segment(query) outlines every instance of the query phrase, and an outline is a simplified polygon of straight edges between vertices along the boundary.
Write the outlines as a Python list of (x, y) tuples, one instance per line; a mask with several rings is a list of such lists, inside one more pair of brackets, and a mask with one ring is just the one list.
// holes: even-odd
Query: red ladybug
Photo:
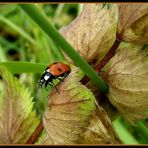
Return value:
[(67, 64), (60, 62), (56, 62), (58, 63), (54, 63), (48, 66), (45, 70), (43, 74), (38, 82), (39, 87), (42, 87), (43, 84), (45, 84), (45, 88), (47, 91), (47, 86), (49, 85), (53, 87), (54, 85), (56, 89), (57, 89), (54, 83), (53, 82), (54, 79), (58, 79), (63, 82), (63, 79), (69, 74), (71, 70), (69, 66)]

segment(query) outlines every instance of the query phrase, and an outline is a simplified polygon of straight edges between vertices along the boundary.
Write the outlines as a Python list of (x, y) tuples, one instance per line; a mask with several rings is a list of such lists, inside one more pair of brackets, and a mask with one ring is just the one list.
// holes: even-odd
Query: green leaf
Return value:
[(0, 64), (0, 74), (2, 77), (3, 82), (3, 86), (2, 93), (0, 97), (0, 143), (3, 144), (25, 144), (25, 143), (32, 133), (39, 123), (39, 119), (36, 114), (36, 110), (33, 110), (34, 104), (33, 99), (30, 94), (27, 88), (16, 79), (11, 74), (4, 66)]
[(13, 61), (9, 62), (0, 62), (0, 64), (4, 65), (11, 73), (40, 73), (48, 66), (47, 64), (35, 63), (20, 61)]

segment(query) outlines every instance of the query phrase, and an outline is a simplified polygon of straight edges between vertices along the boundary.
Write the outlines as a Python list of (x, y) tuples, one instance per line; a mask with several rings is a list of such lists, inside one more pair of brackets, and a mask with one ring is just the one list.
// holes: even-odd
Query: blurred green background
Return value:
[[(0, 62), (25, 61), (35, 63), (42, 63), (48, 65), (56, 61), (63, 61), (64, 59), (63, 55), (58, 50), (59, 47), (53, 40), (49, 39), (29, 17), (17, 4), (0, 4)], [(79, 15), (83, 8), (83, 4), (66, 4), (62, 3), (60, 4), (36, 4), (39, 9), (54, 26), (58, 29), (69, 24), (73, 20)], [(148, 144), (148, 135), (146, 135), (148, 128), (146, 128), (148, 125), (148, 120), (141, 121), (144, 124), (138, 124), (138, 126), (132, 126), (127, 123), (123, 120), (124, 119), (120, 117), (113, 122), (113, 123), (118, 134), (124, 144)], [(38, 114), (42, 115), (45, 109), (47, 92), (43, 89), (42, 91), (37, 89), (37, 82), (42, 73), (42, 70), (41, 73), (23, 73), (15, 74), (16, 77), (25, 84), (27, 88), (29, 88), (31, 93), (34, 98), (35, 103), (35, 107), (37, 110)], [(25, 67), (17, 67), (22, 69)]]

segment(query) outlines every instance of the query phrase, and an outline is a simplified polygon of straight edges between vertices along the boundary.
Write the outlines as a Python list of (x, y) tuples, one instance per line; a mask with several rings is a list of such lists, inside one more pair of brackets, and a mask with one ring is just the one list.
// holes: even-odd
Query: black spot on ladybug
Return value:
[(59, 71), (62, 72), (62, 69), (58, 68)]

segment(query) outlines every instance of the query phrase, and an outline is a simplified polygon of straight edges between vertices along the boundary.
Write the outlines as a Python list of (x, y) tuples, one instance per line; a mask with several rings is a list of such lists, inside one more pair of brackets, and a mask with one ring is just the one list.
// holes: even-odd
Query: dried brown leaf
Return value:
[(48, 101), (47, 108), (44, 115), (44, 126), (47, 131), (49, 138), (52, 139), (52, 143), (55, 144), (75, 144), (86, 143), (84, 144), (91, 143), (115, 143), (118, 141), (115, 134), (110, 121), (105, 112), (100, 106), (98, 106), (94, 96), (93, 96), (92, 92), (79, 82), (82, 78), (83, 74), (77, 67), (73, 68), (70, 74), (62, 83), (57, 85), (57, 87), (60, 92), (60, 94), (58, 94), (54, 89), (48, 97)]
[(97, 105), (96, 112), (91, 118), (90, 121), (90, 123), (85, 132), (81, 135), (82, 137), (81, 142), (87, 144), (116, 144), (120, 143), (119, 139), (116, 134), (113, 128), (109, 118), (108, 117), (106, 113), (102, 107)]
[[(102, 8), (102, 4), (84, 4), (84, 7), (82, 12), (72, 23), (65, 27), (61, 29), (60, 30), (61, 34), (67, 39), (79, 54), (89, 62), (90, 62), (95, 59), (99, 61), (102, 59), (112, 45), (114, 41), (116, 36), (117, 18), (117, 5), (114, 4), (113, 3), (109, 9), (105, 8), (107, 7)], [(72, 62), (67, 56), (66, 57), (70, 62)]]
[(118, 30), (118, 34), (121, 38), (123, 40), (128, 42), (141, 43), (145, 44), (148, 43), (148, 4), (120, 4), (119, 7), (119, 17)]

